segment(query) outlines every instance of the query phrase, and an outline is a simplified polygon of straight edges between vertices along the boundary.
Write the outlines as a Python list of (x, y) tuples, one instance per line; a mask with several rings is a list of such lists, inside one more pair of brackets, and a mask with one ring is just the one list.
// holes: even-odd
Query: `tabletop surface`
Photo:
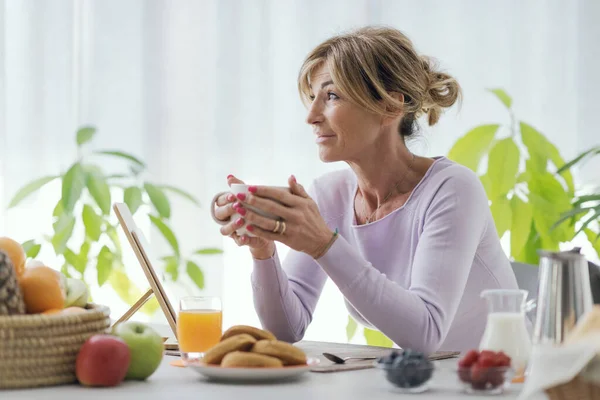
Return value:
[(433, 398), (448, 399), (468, 399), (499, 398), (516, 399), (522, 385), (513, 385), (503, 394), (495, 396), (477, 396), (464, 394), (455, 375), (452, 371), (456, 364), (456, 358), (436, 361), (438, 367), (432, 379), (431, 389), (421, 394), (405, 394), (400, 392), (387, 381), (382, 371), (372, 368), (360, 370), (324, 373), (308, 372), (292, 380), (268, 383), (225, 383), (210, 381), (191, 369), (172, 366), (168, 364), (178, 358), (166, 355), (158, 370), (146, 382), (133, 382), (127, 381), (114, 388), (86, 388), (77, 384), (22, 390), (0, 391), (0, 399), (39, 399), (50, 400), (83, 399), (87, 400), (98, 399), (187, 399), (254, 400), (279, 399), (291, 400), (340, 399), (347, 400), (372, 398), (376, 400)]

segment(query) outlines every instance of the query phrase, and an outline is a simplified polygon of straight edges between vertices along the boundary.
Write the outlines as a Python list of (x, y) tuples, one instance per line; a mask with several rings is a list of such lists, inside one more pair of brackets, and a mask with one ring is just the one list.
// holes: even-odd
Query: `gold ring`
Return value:
[(280, 233), (280, 235), (284, 235), (284, 234), (286, 230), (286, 225), (285, 221), (282, 221), (281, 224), (282, 229)]
[(278, 220), (277, 219), (275, 227), (272, 232), (275, 233), (277, 233), (280, 227), (280, 221)]

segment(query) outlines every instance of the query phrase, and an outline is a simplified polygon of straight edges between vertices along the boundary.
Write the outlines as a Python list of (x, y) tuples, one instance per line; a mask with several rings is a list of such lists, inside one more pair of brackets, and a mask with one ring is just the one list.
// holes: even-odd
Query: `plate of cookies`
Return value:
[(225, 381), (263, 381), (293, 378), (309, 371), (311, 367), (319, 363), (318, 359), (308, 358), (303, 350), (294, 345), (277, 339), (271, 332), (250, 326), (242, 325), (235, 325), (224, 332), (219, 343), (207, 350), (200, 363), (193, 363), (186, 365), (209, 379)]

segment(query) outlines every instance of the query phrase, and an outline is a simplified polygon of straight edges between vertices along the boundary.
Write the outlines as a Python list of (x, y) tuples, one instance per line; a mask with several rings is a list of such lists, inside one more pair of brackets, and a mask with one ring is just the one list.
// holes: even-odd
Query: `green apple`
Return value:
[(89, 296), (89, 292), (87, 286), (83, 281), (76, 279), (70, 278), (66, 278), (66, 294), (65, 307), (77, 306), (78, 307), (85, 307), (87, 304)]
[(160, 364), (163, 357), (164, 348), (163, 339), (154, 329), (140, 322), (132, 321), (127, 321), (117, 324), (113, 329), (113, 334), (123, 339), (129, 346), (131, 353), (131, 362), (127, 372), (126, 379), (133, 380), (143, 380), (153, 374)]

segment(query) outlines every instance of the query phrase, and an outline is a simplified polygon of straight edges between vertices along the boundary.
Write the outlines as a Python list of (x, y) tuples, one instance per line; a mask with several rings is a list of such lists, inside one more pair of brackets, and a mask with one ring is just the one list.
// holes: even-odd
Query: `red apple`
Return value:
[(115, 386), (123, 381), (128, 370), (131, 358), (130, 350), (125, 341), (120, 338), (111, 335), (103, 334), (98, 334), (89, 338), (81, 347), (76, 360), (76, 375), (80, 383), (86, 386)]

